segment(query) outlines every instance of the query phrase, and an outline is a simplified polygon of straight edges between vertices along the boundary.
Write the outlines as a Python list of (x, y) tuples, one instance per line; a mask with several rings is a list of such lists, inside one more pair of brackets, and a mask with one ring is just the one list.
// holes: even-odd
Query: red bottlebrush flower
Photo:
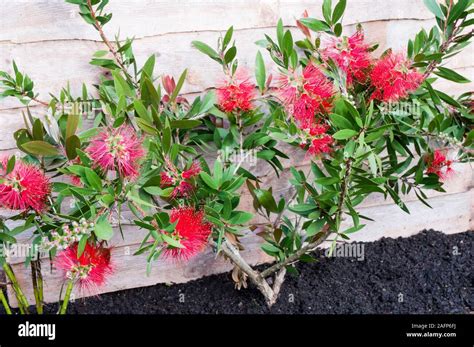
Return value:
[(175, 182), (175, 181), (171, 175), (169, 173), (165, 172), (161, 172), (160, 174), (161, 178), (161, 182), (160, 180), (161, 187), (167, 187), (172, 186)]
[(134, 129), (126, 124), (118, 128), (103, 130), (98, 136), (94, 138), (86, 149), (87, 154), (93, 159), (94, 165), (99, 166), (103, 171), (112, 170), (117, 170), (122, 177), (135, 178), (138, 174), (139, 166), (139, 162), (145, 154), (141, 141), (136, 135)]
[(97, 287), (101, 286), (105, 283), (107, 276), (113, 273), (113, 268), (111, 262), (111, 254), (110, 249), (98, 245), (94, 245), (87, 243), (83, 252), (79, 258), (77, 255), (78, 243), (76, 243), (57, 254), (55, 262), (56, 267), (64, 272), (64, 276), (68, 279), (77, 281), (81, 289), (86, 289), (90, 291), (95, 291)]
[(181, 181), (175, 188), (173, 191), (172, 196), (173, 197), (186, 197), (190, 195), (194, 190), (194, 186), (190, 183), (186, 181)]
[(255, 96), (255, 85), (249, 81), (249, 77), (244, 72), (240, 70), (228, 81), (227, 81), (222, 85), (217, 88), (218, 103), (220, 108), (225, 112), (233, 112), (237, 111), (246, 112), (253, 109), (252, 101)]
[(438, 176), (441, 181), (449, 177), (454, 171), (452, 168), (452, 160), (448, 160), (445, 154), (439, 150), (435, 150), (433, 155), (429, 156), (427, 160), (428, 167), (426, 171), (427, 174), (434, 174)]
[(175, 198), (178, 197), (186, 197), (190, 195), (194, 190), (194, 186), (188, 181), (195, 177), (200, 173), (201, 169), (198, 163), (194, 162), (189, 169), (180, 173), (171, 163), (171, 168), (170, 172), (161, 172), (161, 187), (165, 188), (174, 186), (175, 187), (172, 193), (171, 197)]
[(10, 173), (6, 174), (6, 169), (8, 161), (7, 157), (0, 159), (0, 207), (9, 209), (25, 211), (31, 209), (40, 212), (44, 210), (48, 195), (50, 194), (51, 187), (48, 179), (40, 169), (34, 165), (26, 163), (21, 161), (17, 161), (13, 169)]
[(395, 101), (407, 97), (409, 92), (415, 91), (423, 81), (423, 75), (418, 72), (415, 68), (411, 68), (410, 63), (403, 54), (397, 54), (389, 53), (377, 61), (370, 75), (372, 84), (376, 91), (372, 94), (371, 99), (375, 99), (386, 102)]
[(332, 99), (334, 92), (334, 88), (332, 82), (316, 67), (312, 64), (308, 64), (303, 70), (301, 76), (294, 74), (293, 76), (281, 75), (279, 81), (280, 96), (286, 108), (292, 115), (298, 124), (303, 129), (310, 128), (313, 124), (317, 123), (316, 114), (325, 113), (329, 112), (332, 107)]
[(309, 134), (312, 136), (324, 135), (329, 128), (329, 126), (325, 124), (314, 124), (309, 130)]
[(201, 172), (201, 168), (198, 162), (193, 162), (191, 166), (188, 170), (183, 171), (181, 175), (183, 179), (188, 179), (192, 178), (196, 176)]
[(329, 44), (321, 52), (324, 60), (328, 60), (329, 57), (337, 64), (340, 69), (346, 73), (347, 79), (347, 85), (353, 85), (354, 80), (363, 83), (367, 80), (368, 69), (371, 65), (370, 47), (364, 41), (364, 35), (362, 31), (358, 31), (350, 37), (338, 38), (332, 38)]
[(320, 156), (324, 153), (330, 153), (332, 150), (331, 145), (333, 144), (334, 140), (332, 136), (327, 134), (315, 138), (311, 140), (311, 142), (310, 146), (308, 150), (308, 154), (316, 156)]
[(170, 222), (173, 223), (177, 222), (173, 235), (179, 240), (183, 248), (167, 248), (164, 255), (176, 259), (187, 260), (201, 252), (207, 243), (212, 229), (212, 225), (203, 221), (204, 215), (204, 211), (197, 211), (192, 207), (178, 207), (180, 208), (173, 209), (170, 216)]

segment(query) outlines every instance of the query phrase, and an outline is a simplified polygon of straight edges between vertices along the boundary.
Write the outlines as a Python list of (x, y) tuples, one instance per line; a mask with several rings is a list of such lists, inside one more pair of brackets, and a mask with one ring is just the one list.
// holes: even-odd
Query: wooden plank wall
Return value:
[[(108, 8), (114, 16), (105, 31), (111, 38), (120, 28), (121, 36), (135, 36), (134, 50), (139, 62), (143, 62), (151, 53), (157, 56), (157, 74), (170, 74), (177, 77), (186, 68), (190, 69), (184, 92), (193, 95), (213, 86), (222, 76), (218, 65), (191, 47), (191, 40), (202, 40), (212, 45), (230, 25), (234, 26), (240, 64), (252, 69), (258, 48), (254, 43), (268, 33), (273, 36), (278, 17), (298, 35), (293, 23), (306, 8), (312, 16), (320, 16), (321, 0), (112, 0)], [(76, 7), (61, 0), (11, 0), (0, 5), (0, 70), (11, 71), (12, 60), (33, 79), (41, 98), (47, 99), (49, 92), (56, 93), (69, 82), (71, 89), (79, 94), (82, 81), (89, 85), (96, 82), (104, 71), (87, 63), (95, 51), (104, 48), (98, 37), (97, 32), (77, 15)], [(363, 232), (354, 234), (354, 241), (369, 241), (385, 236), (408, 236), (425, 228), (433, 228), (447, 232), (458, 232), (473, 228), (472, 217), (474, 198), (472, 168), (468, 165), (458, 165), (458, 175), (447, 184), (448, 195), (432, 194), (430, 202), (435, 209), (429, 210), (412, 195), (405, 199), (412, 213), (409, 217), (389, 201), (373, 196), (363, 206), (364, 214), (376, 219)], [(407, 40), (422, 28), (430, 28), (434, 23), (433, 17), (420, 0), (348, 0), (344, 23), (348, 32), (353, 32), (358, 22), (365, 27), (368, 42), (380, 42), (379, 53), (389, 47), (403, 51)], [(214, 273), (228, 271), (231, 267), (221, 260), (215, 261), (215, 257), (209, 249), (188, 264), (181, 264), (159, 261), (153, 269), (150, 277), (145, 277), (145, 257), (132, 257), (143, 232), (127, 225), (126, 239), (113, 238), (116, 274), (102, 291), (106, 292), (158, 283), (183, 282)], [(0, 100), (0, 153), (16, 153), (12, 133), (22, 125), (21, 112), (24, 106), (12, 99)], [(446, 65), (474, 80), (473, 45)], [(52, 302), (57, 300), (60, 286), (60, 274), (48, 271), (45, 275), (45, 301)], [(287, 194), (289, 173), (285, 172), (280, 180), (275, 180), (269, 168), (262, 167), (259, 174), (268, 185), (273, 185), (278, 193)], [(251, 263), (260, 263), (269, 260), (264, 254), (256, 251), (259, 241), (255, 235), (249, 235), (243, 240), (248, 249), (244, 254)], [(455, 95), (474, 88), (472, 83), (461, 85), (443, 81), (438, 84), (439, 88)], [(30, 272), (19, 263), (14, 266), (21, 283), (25, 284), (27, 296), (32, 300), (32, 292), (28, 285)], [(303, 168), (309, 163), (300, 153), (295, 153), (285, 167), (296, 164)], [(249, 197), (243, 196), (241, 208), (252, 210)], [(33, 114), (40, 116), (44, 110), (41, 106), (33, 106)], [(269, 69), (269, 57), (263, 52)], [(76, 293), (77, 298), (88, 293)]]

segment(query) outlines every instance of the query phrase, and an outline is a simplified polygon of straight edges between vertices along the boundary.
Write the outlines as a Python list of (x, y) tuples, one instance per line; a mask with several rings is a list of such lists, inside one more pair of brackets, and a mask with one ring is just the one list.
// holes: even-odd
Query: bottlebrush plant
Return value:
[[(3, 251), (12, 246), (20, 233), (32, 231), (34, 251), (25, 261), (31, 265), (37, 310), (42, 313), (42, 284), (40, 251), (47, 251), (56, 268), (62, 270), (67, 288), (60, 312), (64, 314), (73, 285), (90, 290), (104, 283), (114, 270), (114, 260), (109, 243), (116, 229), (121, 232), (122, 214), (132, 212), (133, 223), (148, 232), (136, 254), (147, 254), (148, 272), (156, 259), (185, 262), (208, 246), (234, 264), (233, 278), (238, 288), (246, 287), (248, 280), (261, 291), (269, 305), (274, 304), (287, 272), (297, 273), (295, 265), (298, 261), (312, 261), (312, 252), (324, 241), (348, 240), (351, 234), (364, 228), (363, 220), (370, 219), (358, 213), (358, 206), (371, 194), (380, 194), (395, 201), (403, 211), (410, 212), (400, 196), (414, 191), (419, 200), (428, 206), (426, 190), (443, 191), (443, 182), (452, 171), (452, 162), (467, 162), (472, 156), (473, 133), (472, 94), (467, 93), (455, 98), (436, 89), (434, 82), (440, 78), (459, 83), (470, 82), (466, 78), (444, 66), (445, 62), (468, 45), (472, 36), (472, 0), (424, 1), (438, 22), (429, 32), (422, 30), (408, 43), (406, 52), (388, 50), (376, 55), (377, 45), (367, 42), (361, 25), (351, 34), (344, 36), (342, 22), (346, 1), (341, 0), (333, 7), (330, 0), (323, 1), (323, 19), (310, 18), (307, 12), (296, 23), (303, 35), (285, 28), (280, 19), (274, 37), (267, 35), (257, 44), (270, 55), (274, 68), (265, 65), (262, 53), (257, 52), (254, 73), (239, 65), (232, 27), (219, 39), (216, 48), (195, 40), (192, 45), (222, 67), (222, 76), (216, 76), (216, 88), (192, 100), (180, 94), (187, 77), (187, 70), (176, 80), (170, 76), (156, 76), (154, 54), (139, 68), (132, 49), (133, 39), (109, 41), (102, 28), (113, 16), (104, 10), (108, 0), (67, 0), (79, 6), (81, 16), (96, 29), (108, 50), (96, 52), (90, 63), (110, 72), (110, 77), (101, 79), (91, 94), (85, 85), (81, 96), (73, 96), (67, 87), (47, 102), (40, 100), (29, 77), (13, 65), (13, 74), (0, 72), (2, 97), (15, 97), (26, 105), (25, 127), (14, 134), (18, 149), (26, 154), (23, 158), (5, 157), (0, 160), (0, 207), (15, 210), (8, 219), (0, 221)], [(249, 230), (263, 237), (262, 249), (276, 260), (260, 272), (242, 258), (240, 238)], [(271, 186), (264, 186), (254, 166), (248, 164), (249, 156), (255, 156), (258, 168), (269, 164), (277, 178), (289, 166), (291, 188), (282, 196), (275, 196)], [(16, 294), (20, 311), (26, 313), (29, 305), (3, 252), (2, 264)], [(246, 189), (252, 194), (254, 211), (239, 210), (241, 192)], [(34, 118), (27, 108), (32, 102), (47, 106), (44, 119)], [(308, 172), (298, 169), (290, 159), (297, 152), (311, 164)], [(252, 223), (256, 213), (265, 223)], [(0, 291), (5, 309), (10, 312), (6, 299)], [(234, 153), (242, 154), (237, 161), (230, 158)], [(346, 217), (352, 225), (342, 226)]]

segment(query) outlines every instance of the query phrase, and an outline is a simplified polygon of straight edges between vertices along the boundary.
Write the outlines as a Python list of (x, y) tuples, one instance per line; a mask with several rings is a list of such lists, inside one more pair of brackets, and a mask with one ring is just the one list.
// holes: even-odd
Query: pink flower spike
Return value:
[(196, 211), (193, 207), (183, 206), (172, 210), (170, 217), (170, 222), (173, 223), (177, 222), (173, 235), (180, 240), (180, 242), (183, 248), (169, 248), (165, 250), (165, 256), (180, 260), (188, 260), (201, 252), (207, 243), (213, 226), (209, 223), (204, 222), (204, 211)]
[(47, 199), (51, 191), (51, 187), (48, 179), (42, 171), (34, 165), (26, 163), (22, 161), (16, 161), (14, 168), (10, 173), (6, 174), (6, 169), (9, 158), (5, 157), (0, 160), (2, 165), (0, 168), (0, 198), (0, 207), (15, 210), (26, 211), (31, 209), (41, 213), (45, 208)]
[(308, 64), (303, 70), (301, 76), (294, 72), (289, 75), (281, 75), (278, 82), (279, 86), (279, 95), (288, 111), (293, 117), (301, 129), (305, 129), (309, 128), (314, 124), (318, 123), (317, 115), (329, 112), (332, 108), (332, 98), (334, 94), (334, 87), (331, 81), (323, 74), (321, 70), (312, 64)]
[(307, 153), (313, 156), (320, 156), (324, 153), (326, 154), (331, 153), (332, 149), (331, 145), (333, 144), (334, 140), (332, 136), (327, 134), (322, 135), (322, 136), (312, 139), (311, 142), (310, 146)]
[(428, 174), (434, 174), (438, 176), (441, 181), (448, 179), (454, 172), (452, 167), (453, 161), (448, 159), (444, 153), (440, 149), (436, 149), (432, 155), (428, 157), (427, 162), (428, 166), (426, 172)]
[(407, 97), (409, 93), (415, 91), (423, 81), (423, 75), (414, 68), (411, 68), (411, 64), (403, 54), (394, 54), (390, 52), (386, 55), (377, 61), (370, 75), (372, 85), (376, 91), (372, 94), (371, 99), (375, 99), (386, 102), (394, 102)]
[(233, 77), (221, 84), (217, 89), (218, 105), (222, 111), (231, 113), (237, 111), (246, 112), (252, 110), (254, 106), (252, 102), (255, 97), (255, 85), (251, 83), (246, 73), (241, 70), (238, 70)]
[(350, 37), (338, 38), (331, 38), (329, 44), (323, 49), (321, 53), (324, 60), (332, 59), (337, 64), (340, 69), (346, 73), (348, 86), (352, 85), (354, 81), (364, 83), (367, 79), (372, 60), (370, 53), (370, 47), (364, 41), (364, 35), (362, 31), (358, 31)]
[(98, 287), (104, 285), (107, 277), (113, 273), (113, 267), (111, 263), (111, 253), (109, 248), (105, 248), (99, 245), (94, 245), (87, 243), (83, 252), (79, 258), (77, 255), (78, 244), (77, 243), (60, 252), (55, 259), (55, 267), (62, 271), (66, 279), (77, 281), (81, 290), (85, 289), (91, 292), (96, 292)]
[(105, 172), (109, 170), (115, 170), (123, 177), (133, 179), (138, 176), (139, 164), (140, 160), (144, 157), (145, 153), (140, 140), (131, 126), (123, 124), (120, 128), (104, 129), (98, 136), (94, 138), (86, 149), (86, 152), (94, 162), (94, 165), (99, 167)]
[(188, 179), (192, 178), (196, 176), (201, 172), (201, 168), (198, 162), (193, 162), (191, 166), (188, 170), (183, 171), (181, 175), (183, 179)]

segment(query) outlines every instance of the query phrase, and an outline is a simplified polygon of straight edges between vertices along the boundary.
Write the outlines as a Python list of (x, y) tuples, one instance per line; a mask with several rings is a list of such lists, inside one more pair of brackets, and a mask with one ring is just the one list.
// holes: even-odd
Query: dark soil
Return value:
[[(267, 308), (260, 293), (254, 288), (235, 290), (229, 274), (215, 275), (184, 284), (168, 286), (163, 284), (101, 295), (96, 297), (79, 300), (69, 306), (68, 312), (80, 314), (122, 314), (126, 313), (141, 314), (206, 313), (211, 314), (258, 313), (362, 314), (410, 313), (414, 314), (447, 313), (473, 313), (474, 306), (474, 231), (449, 235), (434, 231), (424, 231), (412, 237), (393, 239), (385, 238), (375, 242), (364, 244), (364, 259), (336, 257), (321, 257), (322, 253), (315, 254), (320, 260), (314, 263), (302, 263), (298, 265), (299, 276), (289, 275), (283, 286), (279, 300), (271, 309)], [(51, 305), (46, 309), (53, 314), (57, 305)]]

